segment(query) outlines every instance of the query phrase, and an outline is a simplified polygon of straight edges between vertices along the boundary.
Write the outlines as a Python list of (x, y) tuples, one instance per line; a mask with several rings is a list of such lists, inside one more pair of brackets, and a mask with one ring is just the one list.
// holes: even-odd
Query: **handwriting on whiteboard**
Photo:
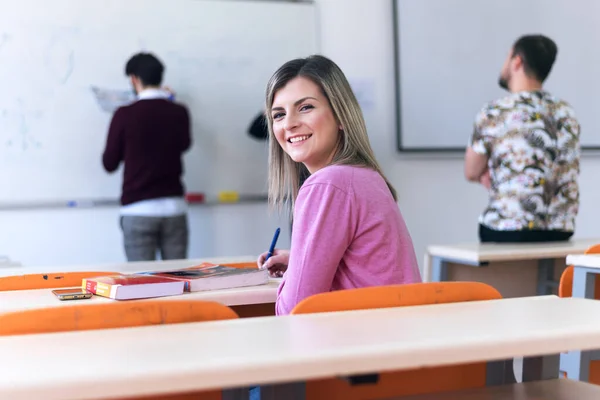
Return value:
[(20, 98), (16, 100), (16, 104), (13, 108), (3, 109), (0, 113), (0, 122), (4, 132), (8, 132), (8, 137), (5, 142), (6, 147), (25, 151), (34, 148), (41, 148), (42, 144), (31, 129), (31, 123), (34, 119), (38, 120), (42, 118), (43, 114), (40, 110), (29, 110), (24, 100)]

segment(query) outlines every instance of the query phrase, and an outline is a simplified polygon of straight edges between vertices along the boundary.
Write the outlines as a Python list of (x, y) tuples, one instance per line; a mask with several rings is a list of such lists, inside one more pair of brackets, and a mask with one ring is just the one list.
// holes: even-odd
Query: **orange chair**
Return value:
[[(572, 296), (574, 270), (574, 266), (570, 265), (562, 273), (559, 284), (558, 295), (563, 298)], [(600, 360), (594, 360), (590, 362), (589, 377), (589, 382), (600, 385)], [(600, 300), (600, 276), (596, 275), (595, 282), (595, 299)], [(600, 244), (595, 245), (590, 247), (583, 253), (588, 254), (600, 254)], [(568, 376), (564, 374), (566, 378)]]
[[(364, 288), (330, 292), (315, 295), (303, 300), (292, 310), (292, 314), (299, 314), (370, 309), (472, 301), (498, 299), (502, 298), (501, 294), (491, 286), (477, 282), (431, 282), (414, 284)], [(306, 382), (306, 396), (308, 400), (329, 398), (349, 400), (368, 399), (382, 399), (397, 396), (405, 396), (483, 387), (486, 385), (486, 363), (468, 364), (381, 373), (376, 384), (351, 385), (348, 381), (337, 379), (323, 379)]]
[(97, 271), (88, 271), (86, 272), (74, 272), (52, 273), (45, 274), (41, 273), (37, 274), (29, 274), (13, 276), (0, 277), (0, 291), (24, 290), (43, 289), (49, 289), (69, 287), (80, 287), (83, 279), (100, 276), (113, 275), (121, 275), (117, 272)]
[[(90, 305), (83, 307), (77, 305), (29, 310), (24, 311), (0, 314), (0, 336), (63, 332), (118, 328), (207, 321), (237, 319), (238, 315), (233, 310), (226, 306), (216, 302), (180, 300), (166, 301), (151, 300), (142, 302), (119, 302)], [(177, 400), (218, 400), (222, 398), (221, 391), (185, 393), (173, 395), (149, 396), (130, 398), (126, 400), (156, 399)]]

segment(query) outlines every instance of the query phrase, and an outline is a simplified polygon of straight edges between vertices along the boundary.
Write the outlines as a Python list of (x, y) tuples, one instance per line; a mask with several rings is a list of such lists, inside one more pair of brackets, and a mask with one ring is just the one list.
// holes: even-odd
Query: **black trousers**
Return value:
[(506, 231), (494, 230), (480, 224), (479, 227), (479, 238), (482, 243), (488, 242), (505, 243), (534, 242), (543, 242), (568, 241), (573, 236), (573, 232), (554, 230), (530, 230)]

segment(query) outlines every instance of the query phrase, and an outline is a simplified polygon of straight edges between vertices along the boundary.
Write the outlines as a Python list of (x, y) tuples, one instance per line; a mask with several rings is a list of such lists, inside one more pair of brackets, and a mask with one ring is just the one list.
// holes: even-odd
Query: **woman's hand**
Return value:
[(271, 277), (282, 277), (284, 273), (287, 269), (289, 261), (289, 250), (275, 249), (272, 256), (265, 262), (265, 259), (268, 253), (266, 252), (260, 255), (257, 261), (258, 269), (268, 269), (269, 273)]

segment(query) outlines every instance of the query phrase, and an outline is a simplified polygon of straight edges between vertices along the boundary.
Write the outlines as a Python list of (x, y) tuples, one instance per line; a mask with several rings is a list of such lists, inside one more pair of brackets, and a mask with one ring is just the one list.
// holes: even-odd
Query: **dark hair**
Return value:
[(157, 86), (161, 84), (163, 77), (164, 69), (165, 69), (163, 65), (157, 57), (150, 53), (137, 53), (129, 59), (125, 67), (125, 73), (128, 77), (132, 75), (139, 78), (144, 86)]
[(521, 56), (526, 74), (542, 82), (547, 78), (552, 68), (555, 61), (558, 49), (556, 43), (551, 39), (543, 35), (523, 35), (514, 43), (512, 57)]

